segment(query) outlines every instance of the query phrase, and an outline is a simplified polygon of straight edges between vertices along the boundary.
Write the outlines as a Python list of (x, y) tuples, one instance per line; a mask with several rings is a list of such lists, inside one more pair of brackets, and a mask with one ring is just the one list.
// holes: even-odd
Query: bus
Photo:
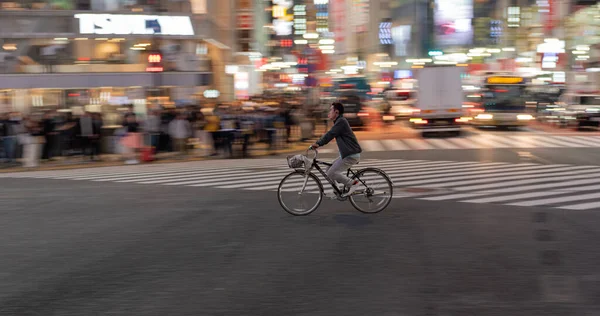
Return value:
[(525, 126), (535, 118), (528, 113), (527, 107), (528, 95), (528, 79), (522, 76), (502, 75), (493, 75), (485, 78), (483, 86), (480, 92), (481, 98), (481, 104), (478, 113), (470, 123), (476, 126), (512, 127)]

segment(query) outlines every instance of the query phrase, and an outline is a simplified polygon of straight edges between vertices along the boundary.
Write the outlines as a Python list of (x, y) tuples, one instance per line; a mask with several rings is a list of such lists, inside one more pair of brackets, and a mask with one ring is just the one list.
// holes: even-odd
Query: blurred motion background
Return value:
[[(39, 161), (74, 155), (88, 155), (92, 158), (140, 152), (176, 152), (186, 155), (192, 149), (201, 150), (203, 156), (222, 154), (233, 157), (233, 145), (240, 145), (242, 156), (258, 142), (269, 148), (290, 148), (288, 144), (312, 138), (326, 128), (326, 114), (332, 101), (341, 100), (346, 106), (346, 116), (353, 127), (367, 130), (392, 125), (426, 131), (460, 131), (461, 126), (516, 128), (538, 123), (559, 128), (597, 128), (600, 121), (599, 78), (600, 7), (596, 1), (525, 0), (218, 0), (90, 0), (0, 1), (0, 6), (0, 97), (2, 160), (11, 163), (22, 160), (35, 167)], [(443, 100), (424, 100), (418, 89), (433, 83), (418, 78), (427, 68), (456, 67), (455, 75), (443, 76), (426, 94), (461, 95), (460, 103), (444, 104)], [(439, 88), (460, 81), (460, 87), (450, 92)], [(127, 160), (135, 164), (143, 158), (133, 155)]]

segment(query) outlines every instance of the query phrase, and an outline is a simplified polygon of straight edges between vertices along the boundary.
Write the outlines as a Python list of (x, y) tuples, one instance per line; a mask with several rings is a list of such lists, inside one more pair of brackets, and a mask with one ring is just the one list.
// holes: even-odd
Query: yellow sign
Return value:
[(487, 78), (487, 83), (490, 84), (519, 84), (523, 83), (523, 78), (521, 77), (491, 77)]
[(273, 18), (281, 18), (285, 16), (286, 14), (287, 8), (286, 8), (282, 6), (276, 5), (272, 7), (272, 14)]

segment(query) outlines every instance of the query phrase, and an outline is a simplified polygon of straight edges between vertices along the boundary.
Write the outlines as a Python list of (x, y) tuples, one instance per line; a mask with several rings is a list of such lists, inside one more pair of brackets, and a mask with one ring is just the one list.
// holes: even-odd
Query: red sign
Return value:
[(284, 40), (280, 40), (280, 46), (283, 47), (292, 47), (293, 43), (294, 42), (290, 39), (282, 39)]
[(253, 17), (252, 13), (245, 12), (243, 13), (238, 13), (237, 16), (237, 29), (253, 29)]
[(150, 54), (148, 57), (148, 63), (160, 63), (162, 60), (162, 56), (159, 54)]

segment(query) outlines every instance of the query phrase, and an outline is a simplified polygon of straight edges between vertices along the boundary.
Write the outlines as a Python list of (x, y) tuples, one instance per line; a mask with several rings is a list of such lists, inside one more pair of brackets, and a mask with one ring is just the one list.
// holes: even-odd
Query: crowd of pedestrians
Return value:
[(188, 106), (184, 108), (156, 109), (148, 111), (143, 117), (133, 112), (133, 107), (122, 113), (122, 121), (117, 129), (113, 126), (105, 126), (103, 114), (86, 112), (76, 116), (69, 112), (48, 111), (42, 114), (24, 116), (19, 112), (0, 113), (0, 160), (3, 166), (14, 166), (20, 163), (26, 167), (37, 167), (41, 162), (62, 159), (75, 156), (91, 161), (98, 160), (105, 154), (118, 154), (129, 164), (139, 163), (143, 160), (152, 160), (157, 153), (170, 152), (179, 157), (185, 157), (191, 154), (204, 156), (243, 157), (250, 157), (249, 148), (258, 143), (264, 143), (266, 148), (270, 150), (285, 147), (291, 142), (310, 138), (314, 129), (314, 120), (300, 107), (282, 101), (275, 107), (255, 105), (233, 105), (205, 108), (198, 106)]

